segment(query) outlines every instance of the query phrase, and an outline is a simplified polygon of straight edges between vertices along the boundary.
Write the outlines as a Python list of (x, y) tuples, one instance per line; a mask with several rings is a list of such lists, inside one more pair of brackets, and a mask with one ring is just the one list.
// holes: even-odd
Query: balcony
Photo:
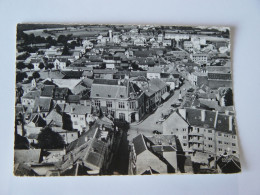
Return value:
[(196, 143), (203, 144), (203, 139), (199, 139), (196, 137), (194, 137), (188, 140), (190, 141), (187, 142), (192, 143)]

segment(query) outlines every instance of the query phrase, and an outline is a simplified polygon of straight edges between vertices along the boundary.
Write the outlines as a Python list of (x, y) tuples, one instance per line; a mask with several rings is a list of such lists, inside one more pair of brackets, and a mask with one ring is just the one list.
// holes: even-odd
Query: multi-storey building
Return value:
[(138, 86), (132, 83), (128, 80), (120, 80), (110, 79), (112, 80), (104, 79), (95, 79), (92, 85), (90, 98), (92, 99), (92, 103), (95, 108), (100, 108), (104, 115), (110, 116), (110, 117), (119, 119), (124, 120), (128, 122), (132, 122), (139, 121), (143, 117), (144, 113), (144, 94)]
[(164, 134), (173, 134), (177, 135), (182, 147), (186, 154), (196, 154), (196, 152), (202, 152), (212, 156), (219, 156), (225, 153), (233, 155), (239, 157), (239, 152), (238, 143), (235, 126), (235, 120), (233, 115), (229, 114), (224, 114), (213, 111), (204, 110), (189, 108), (184, 109), (179, 109), (168, 118), (163, 124), (163, 128)]

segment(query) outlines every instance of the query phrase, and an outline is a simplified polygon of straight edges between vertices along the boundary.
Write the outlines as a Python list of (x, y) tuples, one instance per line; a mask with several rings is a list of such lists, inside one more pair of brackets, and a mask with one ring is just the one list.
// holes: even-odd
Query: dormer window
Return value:
[(122, 98), (125, 96), (121, 95), (119, 96)]
[(97, 97), (99, 97), (99, 94), (96, 94)]
[(111, 95), (108, 95), (108, 97), (111, 97)]

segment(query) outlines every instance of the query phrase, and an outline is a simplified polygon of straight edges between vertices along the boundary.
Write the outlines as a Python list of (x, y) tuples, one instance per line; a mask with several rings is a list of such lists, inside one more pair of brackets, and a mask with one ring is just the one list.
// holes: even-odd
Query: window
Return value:
[(135, 109), (136, 107), (136, 102), (130, 102), (130, 109)]
[(183, 136), (183, 139), (187, 139), (187, 136)]
[(208, 147), (210, 148), (214, 147), (213, 146), (209, 144)]
[(95, 106), (101, 107), (100, 106), (100, 100), (95, 100)]
[(212, 133), (212, 130), (208, 130), (208, 133)]
[(110, 108), (112, 107), (112, 101), (107, 101), (106, 104), (107, 107)]
[(233, 154), (237, 153), (235, 152), (237, 151), (232, 151)]
[(212, 140), (212, 137), (208, 137), (208, 140)]
[(220, 148), (217, 150), (222, 151), (222, 148)]
[(224, 134), (224, 137), (228, 137), (228, 135)]
[(231, 137), (234, 139), (236, 139), (236, 136), (234, 135)]
[(232, 143), (232, 146), (236, 146), (236, 144), (234, 143)]
[(218, 133), (218, 136), (222, 136), (222, 134), (220, 133)]
[(218, 141), (219, 144), (222, 144), (222, 141)]
[(119, 119), (121, 120), (125, 120), (125, 114), (123, 113), (119, 113)]
[(124, 102), (118, 102), (118, 107), (121, 108), (125, 108)]
[(228, 142), (224, 142), (225, 145), (228, 145)]
[(84, 120), (84, 118), (82, 117), (80, 117), (80, 120)]
[(74, 125), (78, 125), (77, 121), (74, 121)]
[(185, 143), (183, 143), (183, 146), (187, 146), (187, 144)]
[(186, 131), (186, 128), (183, 128), (183, 131)]

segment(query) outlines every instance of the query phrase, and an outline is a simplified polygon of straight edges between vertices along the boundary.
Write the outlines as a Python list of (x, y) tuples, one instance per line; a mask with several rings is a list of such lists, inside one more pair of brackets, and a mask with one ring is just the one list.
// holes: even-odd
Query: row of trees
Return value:
[[(53, 131), (52, 130), (50, 127), (44, 127), (39, 134), (37, 139), (38, 143), (33, 143), (32, 146), (36, 148), (47, 149), (60, 149), (64, 148), (65, 144), (65, 143), (62, 137), (57, 133)], [(15, 136), (15, 149), (29, 149), (29, 144), (28, 140), (24, 137), (21, 136), (17, 134)]]
[[(25, 69), (23, 68), (27, 68), (30, 69), (30, 70), (34, 68), (34, 65), (30, 63), (31, 64), (26, 65), (22, 62), (19, 62), (16, 64), (16, 68), (20, 70)], [(45, 68), (46, 69), (50, 69), (54, 68), (54, 64), (52, 63), (46, 63), (46, 64), (45, 66), (43, 62), (42, 61), (39, 65), (40, 70), (41, 69)]]

